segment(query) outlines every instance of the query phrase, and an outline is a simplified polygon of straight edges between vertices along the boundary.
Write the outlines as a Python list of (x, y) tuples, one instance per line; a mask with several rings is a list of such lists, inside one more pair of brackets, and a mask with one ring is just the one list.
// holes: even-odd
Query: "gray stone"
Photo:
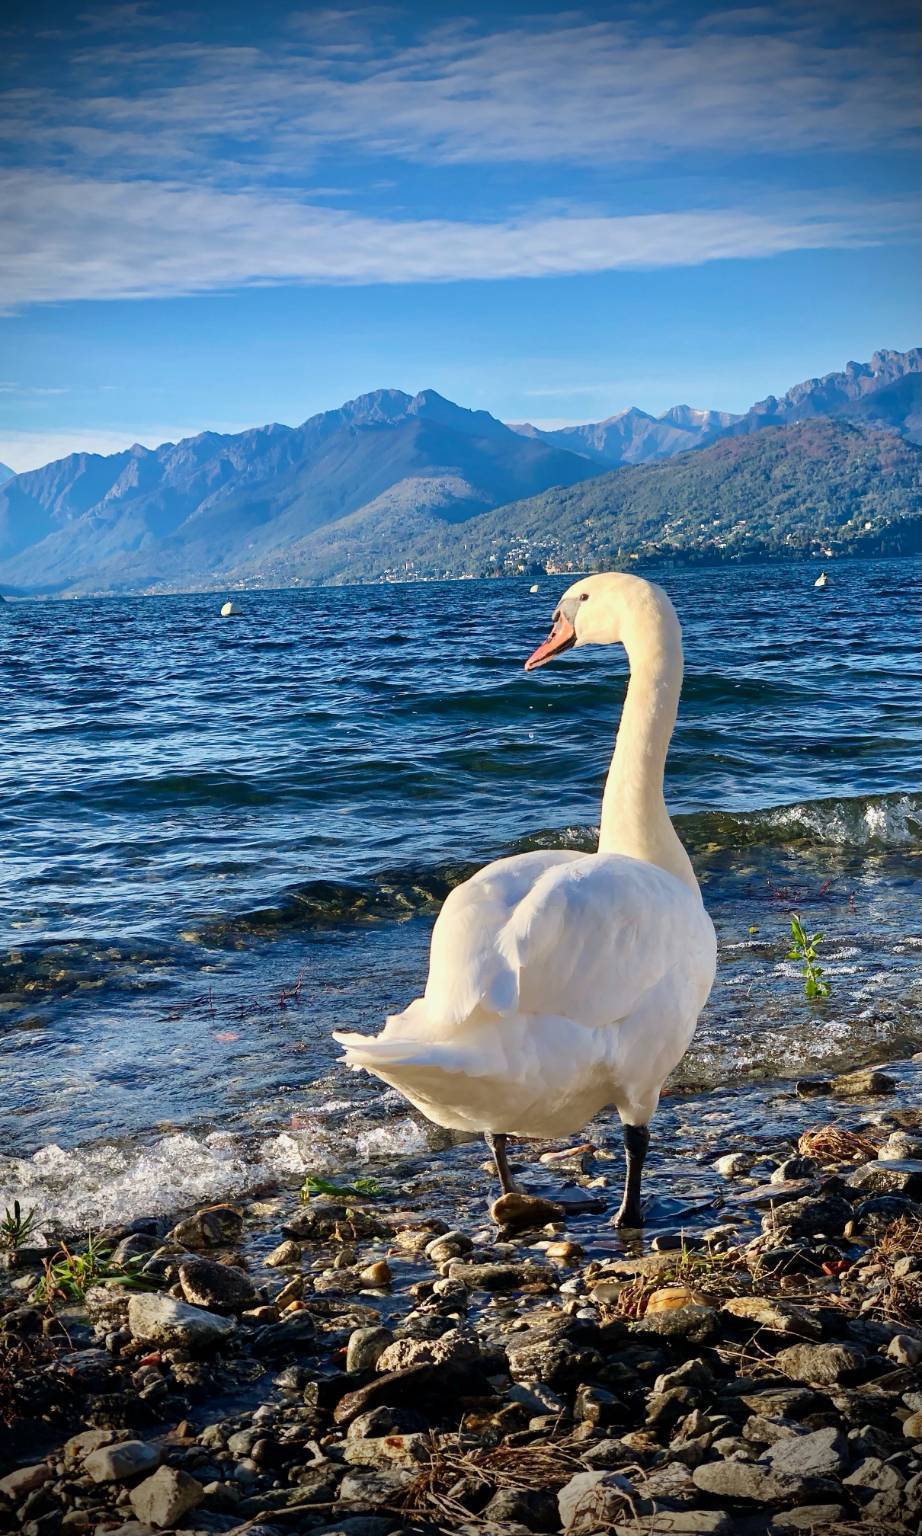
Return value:
[(234, 1322), (230, 1319), (164, 1295), (142, 1292), (132, 1296), (129, 1303), (128, 1324), (133, 1338), (144, 1343), (195, 1350), (212, 1348), (226, 1341), (236, 1328)]
[(387, 1469), (362, 1467), (349, 1470), (340, 1484), (338, 1494), (340, 1503), (367, 1505), (374, 1507), (391, 1503), (418, 1474), (418, 1469), (395, 1467)]
[(663, 1510), (654, 1517), (646, 1516), (636, 1521), (620, 1522), (616, 1528), (617, 1535), (644, 1536), (685, 1536), (733, 1536), (737, 1528), (730, 1516), (721, 1511), (694, 1509), (670, 1509)]
[(286, 1239), (269, 1253), (262, 1262), (268, 1267), (286, 1268), (293, 1267), (299, 1267), (302, 1259), (302, 1252), (300, 1244), (291, 1239)]
[(178, 1278), (186, 1301), (200, 1307), (211, 1308), (221, 1312), (239, 1312), (253, 1305), (257, 1300), (256, 1288), (252, 1280), (238, 1268), (197, 1257), (192, 1259), (181, 1261), (178, 1267)]
[(366, 1438), (348, 1438), (342, 1447), (342, 1454), (346, 1462), (352, 1465), (388, 1469), (397, 1466), (413, 1467), (429, 1460), (431, 1445), (428, 1435), (421, 1433), (391, 1434)]
[(546, 1266), (533, 1264), (479, 1263), (455, 1259), (450, 1262), (448, 1274), (450, 1279), (459, 1281), (470, 1289), (494, 1292), (516, 1289), (532, 1281), (543, 1280), (550, 1285), (554, 1282), (551, 1272)]
[(201, 1483), (185, 1471), (163, 1466), (135, 1487), (130, 1494), (131, 1506), (140, 1521), (157, 1528), (172, 1526), (184, 1515), (199, 1505), (205, 1496)]
[(826, 1427), (804, 1435), (789, 1436), (776, 1442), (765, 1454), (776, 1472), (790, 1476), (838, 1476), (846, 1471), (850, 1460), (848, 1443), (843, 1433), (837, 1427)]
[(792, 1180), (800, 1180), (813, 1178), (816, 1174), (818, 1165), (813, 1158), (797, 1155), (786, 1159), (770, 1174), (769, 1184), (782, 1184)]
[(637, 1498), (633, 1485), (620, 1472), (597, 1470), (577, 1474), (558, 1492), (558, 1511), (561, 1525), (567, 1536), (586, 1536), (590, 1533), (633, 1517)]
[(711, 1167), (723, 1177), (732, 1178), (747, 1174), (756, 1160), (755, 1152), (738, 1151), (723, 1155), (715, 1160)]
[(750, 1322), (761, 1328), (782, 1334), (792, 1334), (802, 1339), (817, 1340), (822, 1337), (822, 1329), (816, 1318), (802, 1308), (791, 1303), (767, 1297), (749, 1296), (733, 1298), (722, 1305), (721, 1310), (725, 1315)]
[(452, 1230), (433, 1238), (425, 1245), (424, 1254), (435, 1263), (443, 1263), (470, 1252), (473, 1246), (472, 1240), (464, 1233), (460, 1231)]
[(786, 1238), (797, 1235), (812, 1238), (819, 1234), (830, 1236), (840, 1235), (853, 1215), (852, 1207), (848, 1201), (837, 1195), (808, 1195), (777, 1205), (762, 1218), (762, 1228), (765, 1233), (783, 1232)]
[(557, 1531), (557, 1500), (551, 1492), (540, 1489), (522, 1489), (506, 1488), (497, 1491), (481, 1513), (480, 1518), (489, 1521), (492, 1526), (513, 1523), (523, 1526), (527, 1531)]
[(379, 1372), (391, 1372), (422, 1364), (468, 1368), (481, 1357), (477, 1338), (453, 1328), (436, 1338), (400, 1337), (383, 1349), (374, 1368)]
[(347, 1372), (358, 1372), (373, 1369), (384, 1350), (393, 1342), (393, 1333), (389, 1328), (369, 1326), (355, 1329), (350, 1335), (347, 1346), (346, 1365)]
[(229, 1205), (217, 1205), (199, 1211), (179, 1222), (168, 1234), (168, 1240), (190, 1249), (203, 1249), (225, 1246), (239, 1238), (243, 1225), (242, 1213)]
[(151, 1471), (159, 1465), (160, 1453), (156, 1448), (137, 1440), (129, 1440), (92, 1451), (83, 1459), (83, 1471), (97, 1483), (125, 1481)]
[(683, 1339), (691, 1343), (702, 1343), (711, 1339), (718, 1330), (717, 1311), (709, 1305), (689, 1305), (646, 1315), (631, 1325), (631, 1332), (670, 1339)]
[(922, 1362), (922, 1341), (904, 1334), (898, 1334), (890, 1340), (886, 1351), (887, 1356), (901, 1366), (913, 1367)]
[(896, 1078), (874, 1068), (862, 1068), (834, 1077), (832, 1084), (832, 1092), (839, 1096), (854, 1097), (872, 1096), (895, 1093), (897, 1086)]
[(803, 1505), (784, 1511), (773, 1516), (769, 1528), (771, 1536), (781, 1536), (785, 1533), (820, 1531), (829, 1527), (835, 1528), (846, 1519), (845, 1507), (841, 1504), (830, 1503), (819, 1505)]
[(15, 1469), (0, 1480), (0, 1495), (16, 1505), (29, 1494), (49, 1480), (52, 1475), (51, 1468), (43, 1463)]
[(834, 1343), (820, 1344), (798, 1344), (781, 1350), (776, 1357), (776, 1365), (784, 1374), (797, 1381), (822, 1385), (832, 1385), (863, 1366), (867, 1357), (854, 1346)]
[(775, 1505), (792, 1505), (805, 1502), (816, 1489), (818, 1480), (795, 1476), (784, 1476), (767, 1463), (724, 1460), (705, 1463), (695, 1469), (692, 1475), (696, 1487), (711, 1496), (760, 1504)]
[(922, 1160), (904, 1159), (900, 1160), (879, 1160), (871, 1161), (854, 1170), (849, 1179), (851, 1186), (862, 1191), (877, 1194), (901, 1194), (913, 1199), (922, 1198)]

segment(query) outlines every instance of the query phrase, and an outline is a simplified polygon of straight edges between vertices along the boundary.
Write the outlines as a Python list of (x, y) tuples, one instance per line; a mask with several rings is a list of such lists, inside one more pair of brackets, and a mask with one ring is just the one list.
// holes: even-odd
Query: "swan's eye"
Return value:
[(585, 592), (580, 595), (580, 602), (584, 602), (588, 600), (590, 595), (590, 594)]

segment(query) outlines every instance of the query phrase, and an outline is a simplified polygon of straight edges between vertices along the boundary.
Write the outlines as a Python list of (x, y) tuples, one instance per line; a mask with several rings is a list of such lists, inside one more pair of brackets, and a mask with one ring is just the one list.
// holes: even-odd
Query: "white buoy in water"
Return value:
[(823, 588), (827, 586), (828, 582), (828, 578), (824, 570), (822, 571), (814, 583), (814, 588)]
[(221, 617), (238, 616), (240, 612), (239, 608), (231, 600), (227, 600), (222, 606), (220, 611)]
[(534, 584), (530, 586), (529, 591), (533, 594), (538, 592), (539, 590), (538, 584)]

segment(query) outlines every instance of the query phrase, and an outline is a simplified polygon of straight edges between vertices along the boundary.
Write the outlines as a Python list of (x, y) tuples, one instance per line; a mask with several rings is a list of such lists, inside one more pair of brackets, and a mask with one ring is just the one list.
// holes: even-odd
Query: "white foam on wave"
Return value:
[(912, 845), (918, 840), (922, 815), (918, 796), (907, 795), (866, 799), (830, 800), (800, 803), (757, 814), (764, 817), (767, 825), (783, 831), (811, 837), (815, 841), (829, 845), (854, 848), (878, 845), (895, 848)]
[[(176, 1133), (145, 1143), (105, 1143), (70, 1150), (51, 1144), (28, 1158), (0, 1157), (0, 1211), (18, 1200), (25, 1210), (35, 1209), (39, 1225), (76, 1233), (126, 1223), (142, 1216), (166, 1217), (196, 1205), (237, 1198), (263, 1186), (305, 1176), (307, 1172), (329, 1173), (351, 1162), (420, 1154), (427, 1146), (425, 1131), (409, 1114), (369, 1128), (367, 1115), (344, 1102), (318, 1107), (311, 1115), (301, 1116), (296, 1129), (258, 1135), (221, 1131), (208, 1134)], [(331, 1126), (329, 1116), (343, 1107), (352, 1111), (347, 1124)]]

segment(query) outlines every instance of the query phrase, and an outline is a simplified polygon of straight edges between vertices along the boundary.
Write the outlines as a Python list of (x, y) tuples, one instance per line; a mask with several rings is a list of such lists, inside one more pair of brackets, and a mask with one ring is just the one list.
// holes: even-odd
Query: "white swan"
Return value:
[(813, 584), (815, 588), (824, 588), (828, 583), (828, 577), (825, 571), (821, 571), (820, 575)]
[[(529, 672), (574, 645), (621, 642), (628, 652), (631, 675), (602, 805), (598, 853), (536, 851), (494, 861), (448, 895), (433, 930), (426, 994), (389, 1019), (378, 1037), (336, 1032), (350, 1067), (368, 1070), (398, 1089), (425, 1116), (439, 1125), (486, 1133), (505, 1194), (513, 1189), (505, 1153), (505, 1136), (557, 1137), (574, 1133), (606, 1106), (614, 1105), (623, 1123), (628, 1175), (616, 1225), (640, 1226), (642, 1166), (663, 1081), (686, 1053), (715, 975), (716, 941), (687, 855), (670, 821), (663, 795), (663, 772), (682, 682), (681, 632), (672, 604), (661, 589), (632, 575), (604, 574), (580, 579), (561, 598), (549, 637), (524, 664)], [(573, 753), (585, 750), (574, 734)]]

